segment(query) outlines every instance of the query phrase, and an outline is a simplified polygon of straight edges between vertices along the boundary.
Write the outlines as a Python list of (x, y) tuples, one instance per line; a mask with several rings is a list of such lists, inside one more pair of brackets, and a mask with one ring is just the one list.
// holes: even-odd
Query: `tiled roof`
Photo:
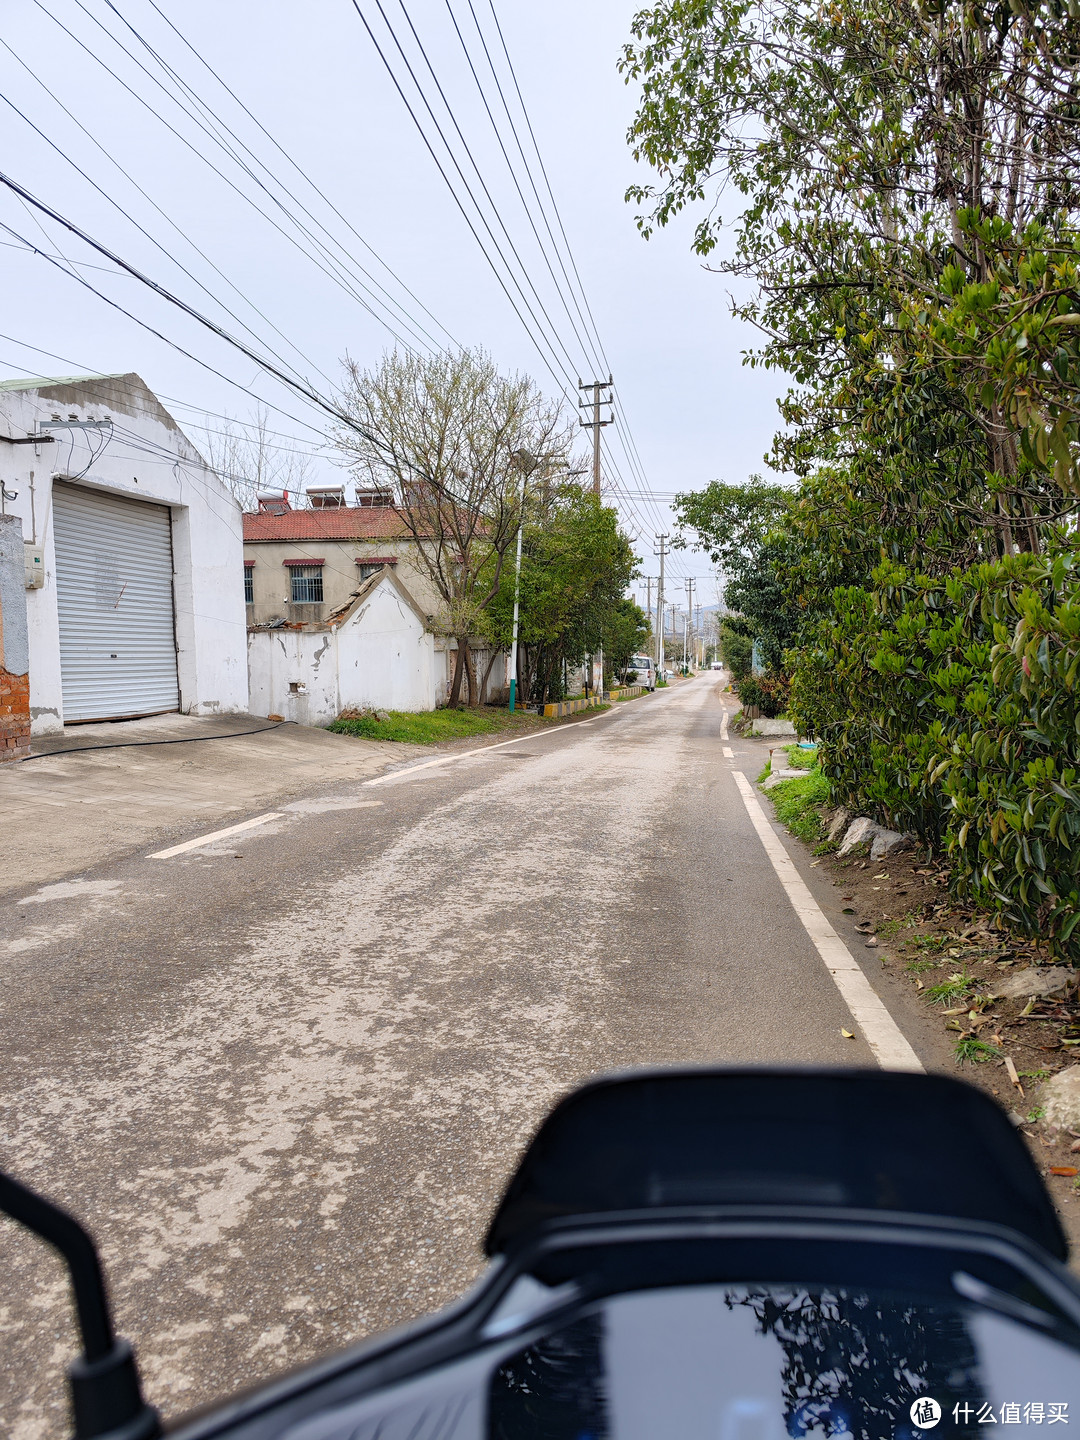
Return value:
[(408, 531), (397, 511), (389, 507), (343, 507), (337, 508), (288, 510), (281, 514), (264, 512), (243, 514), (243, 538), (245, 543), (326, 540), (356, 540), (383, 539), (408, 536)]

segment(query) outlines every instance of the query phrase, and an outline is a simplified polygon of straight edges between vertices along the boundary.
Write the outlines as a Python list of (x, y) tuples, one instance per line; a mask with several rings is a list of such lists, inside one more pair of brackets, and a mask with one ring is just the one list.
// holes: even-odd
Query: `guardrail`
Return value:
[(614, 688), (609, 693), (609, 698), (613, 701), (627, 700), (638, 696), (645, 693), (646, 687), (639, 685), (631, 685)]

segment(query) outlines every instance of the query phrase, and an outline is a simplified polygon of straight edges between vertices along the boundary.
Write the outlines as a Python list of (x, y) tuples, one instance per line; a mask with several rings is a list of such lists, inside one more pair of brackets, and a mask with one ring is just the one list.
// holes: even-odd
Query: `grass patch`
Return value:
[(888, 939), (894, 938), (904, 930), (912, 928), (918, 922), (914, 912), (909, 912), (906, 916), (896, 919), (885, 921), (878, 929), (879, 938)]
[(817, 748), (809, 749), (802, 748), (796, 743), (785, 747), (788, 758), (789, 768), (809, 770), (813, 769), (817, 763)]
[(984, 1063), (993, 1059), (998, 1059), (1002, 1058), (1002, 1052), (999, 1048), (972, 1035), (963, 1035), (956, 1041), (954, 1052), (958, 1064), (973, 1063)]
[(768, 778), (771, 773), (771, 761), (768, 761), (757, 777), (757, 783), (761, 784)]
[(792, 833), (804, 841), (813, 844), (825, 838), (825, 828), (821, 811), (829, 803), (830, 793), (827, 778), (815, 769), (802, 776), (780, 782), (768, 793), (774, 804), (778, 820)]
[(914, 937), (910, 943), (917, 948), (929, 952), (940, 952), (950, 944), (949, 936), (937, 934), (925, 934)]
[(925, 959), (910, 961), (905, 967), (906, 971), (918, 975), (937, 968), (937, 962)]
[(924, 998), (931, 1003), (948, 1004), (967, 995), (975, 985), (975, 977), (965, 973), (956, 973), (945, 982), (927, 989), (924, 994)]
[(1051, 1071), (1044, 1069), (1037, 1069), (1035, 1070), (1023, 1070), (1018, 1072), (1018, 1077), (1038, 1083), (1042, 1082), (1049, 1078)]
[(340, 718), (326, 727), (333, 732), (368, 739), (427, 745), (449, 740), (521, 728), (529, 724), (535, 725), (536, 717), (490, 708), (460, 710), (445, 708), (428, 712), (381, 712), (386, 718), (380, 719), (374, 714)]

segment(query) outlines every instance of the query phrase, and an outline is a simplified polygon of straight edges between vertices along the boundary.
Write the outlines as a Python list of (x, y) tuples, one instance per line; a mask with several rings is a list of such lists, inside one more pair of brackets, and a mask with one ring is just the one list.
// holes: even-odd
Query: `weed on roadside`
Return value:
[(506, 711), (494, 708), (482, 710), (453, 709), (447, 708), (421, 713), (386, 711), (339, 718), (327, 727), (331, 732), (369, 739), (429, 745), (442, 741), (501, 731), (536, 727), (537, 717), (526, 712), (513, 716)]
[(964, 973), (956, 973), (950, 977), (948, 981), (929, 988), (925, 991), (924, 998), (929, 1002), (945, 1005), (968, 994), (976, 982), (974, 976)]
[(788, 764), (790, 768), (808, 770), (815, 768), (817, 763), (817, 748), (806, 749), (797, 744), (784, 747), (788, 758)]
[(771, 760), (764, 765), (764, 767), (757, 777), (757, 782), (759, 785), (764, 783), (764, 781), (771, 775)]
[(955, 1057), (958, 1064), (975, 1063), (981, 1064), (993, 1059), (1000, 1059), (1003, 1052), (997, 1047), (970, 1034), (959, 1036), (954, 1048)]
[(917, 975), (922, 974), (937, 968), (937, 962), (931, 960), (924, 959), (908, 962), (904, 967), (906, 971)]
[(774, 804), (777, 818), (792, 833), (809, 844), (824, 839), (824, 823), (821, 811), (829, 802), (830, 792), (828, 780), (819, 770), (814, 769), (801, 776), (780, 782), (768, 793)]

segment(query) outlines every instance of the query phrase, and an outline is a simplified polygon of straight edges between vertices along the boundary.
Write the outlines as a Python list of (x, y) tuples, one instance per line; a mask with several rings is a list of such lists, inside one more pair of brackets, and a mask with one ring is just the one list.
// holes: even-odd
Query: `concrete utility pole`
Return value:
[(647, 576), (643, 578), (647, 587), (647, 602), (646, 613), (649, 619), (650, 629), (652, 625), (652, 586), (656, 577)]
[(665, 559), (668, 552), (667, 546), (668, 534), (657, 535), (658, 549), (653, 553), (659, 557), (659, 572), (657, 596), (657, 661), (658, 679), (662, 679), (664, 674), (664, 587)]
[(579, 402), (579, 408), (592, 411), (592, 420), (580, 420), (580, 426), (593, 430), (593, 493), (598, 499), (601, 494), (601, 431), (603, 427), (612, 423), (612, 418), (601, 420), (601, 405), (613, 405), (613, 399), (601, 392), (612, 389), (613, 380), (610, 374), (607, 382), (596, 381), (587, 383), (578, 381), (579, 390), (592, 392), (592, 399)]
[(687, 598), (687, 613), (684, 644), (684, 668), (687, 668), (690, 657), (689, 632), (693, 608), (693, 595), (696, 588), (696, 579), (688, 577), (684, 581)]

